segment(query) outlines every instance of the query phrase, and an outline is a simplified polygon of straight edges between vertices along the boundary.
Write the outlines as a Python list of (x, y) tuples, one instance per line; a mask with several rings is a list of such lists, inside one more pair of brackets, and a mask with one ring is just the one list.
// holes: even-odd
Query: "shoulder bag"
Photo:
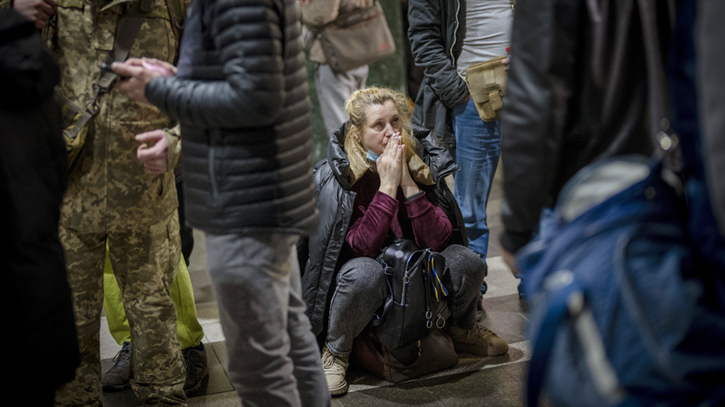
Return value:
[(327, 63), (334, 72), (342, 73), (379, 60), (394, 53), (396, 47), (380, 3), (376, 2), (373, 6), (365, 8), (359, 8), (341, 15), (335, 20), (322, 26), (310, 26), (316, 37), (320, 41)]

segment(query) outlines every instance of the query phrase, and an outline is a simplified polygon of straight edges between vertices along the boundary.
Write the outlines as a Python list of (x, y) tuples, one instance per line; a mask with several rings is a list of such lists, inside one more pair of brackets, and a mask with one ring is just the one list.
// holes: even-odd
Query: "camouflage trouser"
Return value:
[(130, 324), (132, 341), (131, 366), (132, 372), (131, 385), (137, 397), (145, 404), (168, 405), (187, 405), (183, 387), (186, 373), (176, 334), (176, 312), (170, 293), (170, 286), (178, 269), (180, 254), (178, 214), (175, 210), (171, 215), (146, 229), (83, 234), (61, 226), (60, 237), (65, 250), (69, 282), (71, 287), (81, 358), (81, 362), (73, 381), (61, 387), (56, 394), (56, 406), (100, 406), (101, 372), (99, 349), (99, 334), (103, 295), (103, 273), (107, 239), (109, 244), (111, 262), (123, 295), (123, 304)]

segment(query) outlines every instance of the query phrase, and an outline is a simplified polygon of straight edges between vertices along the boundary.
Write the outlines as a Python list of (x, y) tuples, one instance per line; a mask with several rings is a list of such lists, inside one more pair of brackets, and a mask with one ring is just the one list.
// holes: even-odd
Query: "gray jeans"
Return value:
[(318, 345), (305, 312), (305, 304), (301, 297), (300, 275), (295, 247), (298, 236), (282, 234), (244, 235), (217, 235), (207, 234), (206, 239), (209, 270), (218, 304), (220, 318), (228, 352), (228, 374), (244, 406), (299, 406), (310, 407), (329, 406), (331, 402), (322, 366)]
[[(381, 265), (374, 259), (363, 257), (350, 260), (343, 265), (337, 276), (335, 290), (331, 300), (326, 345), (333, 355), (346, 357), (352, 352), (353, 339), (361, 333), (370, 322), (379, 308), (384, 304), (388, 291), (388, 285)], [(449, 270), (443, 281), (449, 292), (449, 304), (452, 314), (446, 323), (466, 330), (474, 327), (476, 320), (476, 304), (484, 278), (484, 267), (480, 257), (470, 249), (459, 245), (450, 245), (441, 254), (446, 258), (446, 265)]]

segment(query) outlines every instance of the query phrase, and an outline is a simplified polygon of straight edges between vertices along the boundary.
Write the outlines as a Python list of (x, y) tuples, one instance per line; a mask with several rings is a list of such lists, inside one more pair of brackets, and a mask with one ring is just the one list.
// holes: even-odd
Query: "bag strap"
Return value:
[[(150, 10), (152, 0), (140, 0), (133, 3), (127, 16), (121, 19), (114, 41), (114, 46), (112, 52), (107, 55), (106, 62), (109, 65), (117, 61), (124, 61), (127, 57), (138, 35), (141, 26), (145, 20), (145, 16)], [(113, 82), (118, 76), (115, 72), (102, 70), (99, 80), (94, 85), (96, 92), (93, 103), (96, 104), (97, 100), (100, 95), (108, 92), (112, 86)]]
[(571, 280), (571, 272), (561, 272), (561, 280), (570, 279), (569, 283), (560, 289), (552, 296), (545, 314), (538, 327), (534, 332), (538, 332), (533, 339), (533, 349), (527, 377), (527, 407), (537, 407), (546, 372), (560, 327), (565, 321), (570, 320), (574, 323), (575, 331), (579, 338), (584, 351), (585, 361), (589, 369), (593, 382), (599, 393), (606, 398), (611, 406), (626, 407), (636, 407), (640, 405), (621, 387), (613, 368), (606, 358), (604, 346), (594, 320), (593, 314), (587, 304), (587, 296), (583, 287), (577, 280)]
[[(183, 35), (186, 13), (182, 4), (180, 0), (166, 0), (167, 7), (171, 20), (172, 24), (172, 28), (177, 38), (180, 42)], [(172, 62), (175, 66), (178, 59), (178, 52), (176, 58), (176, 60)]]

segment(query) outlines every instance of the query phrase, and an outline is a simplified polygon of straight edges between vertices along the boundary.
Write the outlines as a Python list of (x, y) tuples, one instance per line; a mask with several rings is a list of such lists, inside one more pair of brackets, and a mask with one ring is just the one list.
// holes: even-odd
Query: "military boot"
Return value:
[(184, 349), (182, 351), (187, 374), (184, 386), (184, 391), (187, 396), (195, 393), (199, 390), (203, 380), (208, 376), (209, 370), (207, 362), (207, 354), (203, 343), (201, 343), (197, 346)]
[(120, 351), (115, 356), (113, 359), (115, 363), (103, 376), (102, 381), (102, 390), (108, 392), (114, 392), (123, 390), (130, 387), (130, 365), (129, 367), (130, 360), (131, 344), (128, 342), (124, 342)]
[(509, 346), (504, 340), (500, 338), (492, 331), (480, 324), (476, 324), (472, 329), (462, 329), (448, 324), (444, 329), (453, 342), (456, 352), (464, 352), (482, 356), (495, 356), (502, 355), (508, 352)]

